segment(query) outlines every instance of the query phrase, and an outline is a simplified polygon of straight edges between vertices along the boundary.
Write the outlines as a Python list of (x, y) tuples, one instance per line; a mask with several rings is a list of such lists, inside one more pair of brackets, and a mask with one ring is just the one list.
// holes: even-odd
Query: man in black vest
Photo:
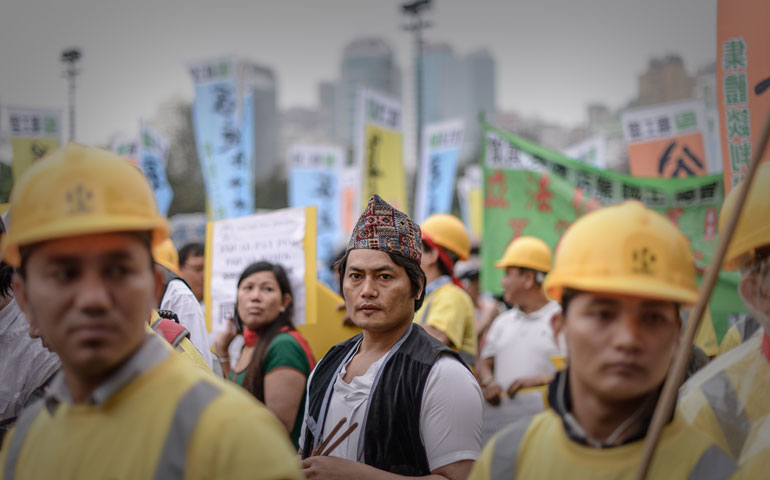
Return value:
[[(356, 226), (345, 254), (339, 262), (340, 286), (349, 316), (364, 332), (334, 347), (319, 363), (309, 379), (305, 420), (301, 442), (304, 474), (310, 479), (339, 478), (362, 479), (395, 478), (421, 476), (440, 479), (465, 479), (481, 448), (481, 392), (470, 371), (456, 353), (425, 332), (420, 325), (412, 323), (415, 310), (421, 306), (424, 298), (425, 276), (419, 265), (422, 251), (420, 229), (409, 217), (374, 195)], [(337, 445), (332, 431), (341, 423), (340, 433), (357, 424), (350, 435)], [(322, 450), (318, 447), (327, 439), (331, 440)]]

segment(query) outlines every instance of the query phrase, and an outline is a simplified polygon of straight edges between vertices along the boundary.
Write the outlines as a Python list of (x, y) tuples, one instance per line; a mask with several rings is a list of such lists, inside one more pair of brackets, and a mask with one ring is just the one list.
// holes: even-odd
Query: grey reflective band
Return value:
[(738, 328), (741, 336), (741, 342), (747, 341), (755, 333), (759, 330), (760, 326), (758, 322), (751, 317), (746, 317), (743, 321), (738, 324)]
[(475, 367), (475, 364), (476, 356), (466, 351), (460, 350), (459, 349), (458, 353), (461, 358), (471, 367)]
[(187, 391), (176, 407), (156, 469), (154, 479), (180, 479), (184, 478), (187, 448), (200, 418), (205, 409), (220, 393), (220, 389), (205, 381), (201, 380)]
[(707, 400), (721, 428), (731, 454), (735, 458), (740, 458), (740, 454), (751, 429), (751, 423), (743, 405), (725, 371), (721, 371), (702, 384), (701, 389)]
[(8, 450), (5, 463), (3, 467), (3, 479), (10, 480), (14, 478), (16, 468), (23, 445), (25, 439), (34, 421), (44, 406), (44, 399), (41, 398), (24, 409), (13, 429), (13, 433)]
[(191, 337), (190, 336), (190, 332), (185, 328), (171, 343), (172, 347), (177, 348), (183, 339)]
[(490, 469), (490, 480), (511, 480), (515, 478), (518, 453), (521, 442), (526, 432), (533, 417), (533, 414), (518, 420), (511, 425), (502, 430), (495, 440), (493, 448), (493, 452)]
[(689, 480), (727, 479), (736, 471), (737, 467), (734, 461), (716, 445), (711, 445), (702, 455), (688, 477)]

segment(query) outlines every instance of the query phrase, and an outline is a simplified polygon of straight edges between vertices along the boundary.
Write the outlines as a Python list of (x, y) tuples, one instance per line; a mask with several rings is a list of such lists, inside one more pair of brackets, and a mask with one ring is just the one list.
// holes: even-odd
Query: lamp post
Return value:
[(400, 5), (403, 13), (414, 20), (403, 27), (406, 30), (414, 33), (415, 45), (415, 77), (416, 91), (415, 95), (416, 103), (416, 134), (417, 143), (416, 147), (417, 161), (418, 166), (422, 160), (422, 125), (423, 121), (422, 102), (422, 90), (423, 86), (422, 69), (422, 55), (423, 43), (422, 30), (431, 26), (430, 22), (424, 21), (421, 17), (421, 13), (430, 8), (431, 4), (431, 0), (417, 0)]
[(81, 52), (79, 48), (69, 48), (64, 50), (61, 54), (60, 60), (64, 66), (64, 75), (67, 77), (69, 85), (69, 140), (72, 141), (75, 137), (75, 102), (76, 78), (80, 71), (78, 67), (78, 63), (82, 56)]

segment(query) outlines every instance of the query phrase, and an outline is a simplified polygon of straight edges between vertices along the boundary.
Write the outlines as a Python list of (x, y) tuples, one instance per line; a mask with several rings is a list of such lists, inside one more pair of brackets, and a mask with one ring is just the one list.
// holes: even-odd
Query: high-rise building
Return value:
[(242, 105), (249, 92), (253, 92), (254, 124), (253, 136), (254, 140), (255, 170), (255, 180), (258, 182), (267, 178), (274, 173), (279, 161), (277, 149), (278, 127), (279, 121), (277, 109), (277, 87), (275, 74), (271, 68), (251, 62), (239, 61), (236, 67), (236, 82), (238, 93), (238, 104)]
[(694, 97), (695, 78), (688, 74), (685, 68), (683, 60), (680, 56), (672, 54), (662, 58), (654, 58), (650, 60), (648, 70), (638, 77), (638, 98), (633, 102), (633, 106), (644, 106), (690, 99)]
[(334, 136), (352, 146), (354, 140), (355, 116), (357, 101), (357, 94), (360, 88), (367, 88), (399, 98), (401, 91), (401, 73), (395, 62), (394, 54), (390, 46), (383, 39), (367, 37), (354, 40), (345, 47), (340, 69), (340, 78), (337, 88), (333, 89), (335, 105), (334, 124)]
[(422, 93), (421, 97), (423, 125), (458, 118), (465, 122), (464, 144), (461, 153), (461, 162), (474, 158), (480, 145), (480, 135), (479, 114), (484, 113), (489, 118), (496, 112), (496, 103), (495, 61), (487, 50), (480, 50), (461, 57), (455, 54), (451, 46), (442, 43), (425, 45), (422, 55)]

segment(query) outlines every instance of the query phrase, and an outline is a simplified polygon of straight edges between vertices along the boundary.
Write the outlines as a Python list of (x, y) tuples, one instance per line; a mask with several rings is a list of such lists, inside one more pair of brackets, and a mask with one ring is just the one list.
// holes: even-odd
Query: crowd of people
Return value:
[[(480, 293), (478, 253), (461, 221), (448, 213), (429, 216), (421, 225), (374, 194), (353, 229), (347, 248), (334, 265), (347, 319), (362, 331), (325, 352), (313, 352), (307, 339), (295, 328), (293, 291), (284, 266), (262, 260), (247, 266), (238, 279), (233, 319), (224, 331), (208, 333), (203, 313), (204, 245), (196, 242), (175, 250), (166, 220), (158, 212), (151, 188), (140, 170), (114, 153), (72, 143), (40, 160), (14, 184), (9, 210), (0, 225), (0, 428), (4, 436), (0, 453), (0, 479), (64, 478), (383, 479), (410, 477), (449, 479), (633, 478), (638, 469), (654, 411), (681, 340), (684, 312), (698, 300), (695, 263), (687, 238), (669, 220), (635, 200), (602, 208), (577, 219), (561, 238), (555, 253), (539, 238), (524, 235), (514, 239), (494, 266), (502, 271), (502, 299), (489, 299)], [(741, 273), (738, 289), (754, 322), (742, 326), (731, 347), (690, 375), (664, 428), (647, 478), (770, 479), (770, 225), (770, 163), (759, 168), (724, 265)], [(739, 184), (726, 199), (720, 215), (720, 230), (734, 209), (737, 195), (749, 185)]]

